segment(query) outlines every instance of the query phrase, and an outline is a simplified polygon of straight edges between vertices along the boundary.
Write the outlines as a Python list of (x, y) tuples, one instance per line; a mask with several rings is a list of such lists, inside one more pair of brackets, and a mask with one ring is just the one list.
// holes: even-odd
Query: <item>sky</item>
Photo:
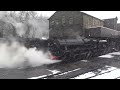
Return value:
[[(120, 11), (81, 11), (87, 13), (88, 14), (98, 18), (101, 19), (115, 18), (117, 15), (118, 19), (118, 23), (120, 23)], [(55, 12), (56, 11), (37, 11), (38, 13), (49, 17), (53, 15)]]

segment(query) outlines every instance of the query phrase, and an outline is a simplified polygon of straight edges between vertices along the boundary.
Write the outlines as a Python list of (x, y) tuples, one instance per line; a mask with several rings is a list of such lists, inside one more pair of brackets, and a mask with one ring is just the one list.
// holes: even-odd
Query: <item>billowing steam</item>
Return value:
[[(29, 21), (28, 19), (28, 23), (32, 26), (33, 26), (32, 30), (30, 30), (30, 38), (34, 37), (35, 38), (40, 38), (44, 37), (44, 34), (47, 34), (49, 30), (48, 31), (49, 25), (48, 27), (48, 22), (46, 22), (42, 20), (39, 21), (34, 19), (30, 19)], [(48, 37), (47, 36), (47, 38), (48, 38)]]
[[(28, 66), (34, 67), (43, 65), (45, 64), (49, 64), (58, 62), (59, 61), (50, 60), (47, 51), (46, 54), (39, 50), (39, 51), (35, 48), (31, 48), (27, 49), (25, 46), (14, 40), (10, 40), (12, 41), (11, 43), (5, 42), (0, 42), (0, 68), (24, 68)], [(31, 32), (27, 33), (28, 35), (29, 33), (28, 37), (33, 38), (41, 38), (43, 34), (47, 32), (48, 30), (48, 24), (44, 23), (43, 21), (39, 22), (37, 20), (33, 19), (28, 20), (28, 22), (26, 23), (17, 22), (16, 20), (11, 17), (6, 17), (7, 13), (3, 11), (3, 13), (1, 10), (0, 15), (0, 19), (5, 20), (3, 21), (8, 22), (15, 26), (17, 34), (21, 37), (24, 37), (25, 36), (28, 29), (28, 25), (32, 27), (29, 31)]]
[(47, 19), (45, 18), (41, 18), (41, 17), (38, 19), (34, 18), (30, 18), (25, 21), (25, 20), (22, 22), (15, 20), (16, 19), (8, 15), (7, 11), (0, 11), (0, 19), (4, 21), (12, 24), (16, 29), (17, 34), (21, 37), (36, 38), (42, 39), (40, 38), (44, 37), (48, 38), (47, 34), (48, 36), (49, 27), (49, 23)]
[(7, 11), (0, 11), (0, 20), (2, 20), (8, 23), (11, 23), (16, 29), (16, 34), (17, 32), (18, 36), (23, 37), (25, 34), (27, 30), (28, 29), (26, 24), (21, 22), (16, 21), (14, 18), (8, 15)]
[(32, 48), (28, 49), (21, 45), (17, 42), (12, 42), (11, 45), (10, 45), (6, 43), (0, 43), (0, 68), (24, 68), (28, 66), (30, 66), (34, 67), (46, 64), (49, 64), (54, 63), (59, 61), (56, 61), (50, 60), (47, 53), (45, 54), (41, 51), (36, 50), (36, 48)]

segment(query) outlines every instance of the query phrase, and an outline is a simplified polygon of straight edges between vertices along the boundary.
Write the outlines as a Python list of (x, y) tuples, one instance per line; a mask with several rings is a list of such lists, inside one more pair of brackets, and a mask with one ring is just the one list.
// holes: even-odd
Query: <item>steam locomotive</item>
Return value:
[[(35, 39), (26, 38), (22, 38), (26, 47), (28, 48), (35, 47), (42, 50), (42, 51), (47, 52), (48, 52), (49, 50), (51, 59), (56, 60), (60, 60), (67, 61), (76, 60), (87, 59), (108, 53), (115, 51), (119, 51), (120, 49), (120, 31), (117, 31), (117, 18), (108, 19), (102, 20), (87, 14), (79, 11), (58, 11), (52, 15), (48, 20), (49, 20), (49, 39), (45, 40)], [(0, 35), (7, 36), (10, 34), (7, 31), (6, 33), (8, 34), (3, 35), (3, 31), (4, 32), (0, 21)], [(15, 32), (15, 28), (11, 26), (12, 31), (16, 34)], [(9, 26), (9, 24), (6, 25)]]
[[(86, 36), (85, 38), (73, 39), (55, 39), (57, 38), (49, 40), (49, 47), (51, 48), (49, 48), (53, 55), (62, 60), (74, 60), (89, 59), (89, 58), (98, 56), (115, 51), (119, 51), (120, 49), (120, 32), (118, 31), (112, 30), (114, 34), (111, 35), (111, 29), (110, 29), (103, 27), (98, 27), (96, 28), (87, 29), (86, 32)], [(108, 33), (104, 33), (105, 29)]]
[(64, 60), (76, 60), (87, 59), (108, 53), (115, 51), (119, 51), (120, 49), (120, 31), (117, 31), (117, 16), (116, 18), (106, 19), (102, 20), (87, 14), (79, 11), (57, 11), (48, 19), (49, 21), (49, 27), (50, 31), (49, 34), (49, 50), (52, 52), (53, 56), (57, 56), (57, 59)]

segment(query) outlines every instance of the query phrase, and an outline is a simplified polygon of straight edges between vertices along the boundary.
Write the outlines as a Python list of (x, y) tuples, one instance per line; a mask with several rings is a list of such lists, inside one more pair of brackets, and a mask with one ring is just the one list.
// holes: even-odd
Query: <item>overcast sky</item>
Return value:
[[(120, 11), (81, 11), (91, 15), (101, 19), (114, 18), (117, 16), (118, 18), (118, 23), (120, 23)], [(49, 17), (53, 15), (55, 12), (56, 11), (37, 11), (38, 13)]]

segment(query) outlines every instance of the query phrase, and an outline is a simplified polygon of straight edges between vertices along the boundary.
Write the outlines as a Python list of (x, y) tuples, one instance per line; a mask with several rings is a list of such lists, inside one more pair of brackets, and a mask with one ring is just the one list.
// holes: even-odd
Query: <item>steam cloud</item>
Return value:
[[(23, 45), (18, 42), (13, 40), (11, 43), (5, 42), (0, 42), (0, 68), (23, 68), (28, 66), (35, 67), (40, 66), (45, 64), (49, 64), (58, 62), (59, 61), (54, 61), (49, 59), (48, 54), (47, 52), (46, 54), (39, 50), (39, 51), (35, 48), (30, 48), (28, 49)], [(27, 28), (26, 24), (15, 21), (14, 19), (9, 17), (7, 18), (2, 18), (5, 17), (6, 13), (7, 12), (1, 11), (0, 14), (0, 19), (4, 19), (3, 20), (10, 23), (16, 27), (16, 31), (18, 35), (22, 37), (23, 36), (25, 35)], [(31, 32), (35, 30), (37, 34), (39, 30), (39, 34), (40, 32), (41, 34), (38, 35), (34, 34), (35, 37), (41, 38), (42, 33), (43, 33), (47, 31), (48, 31), (47, 24), (43, 22), (39, 23), (35, 20), (30, 19), (28, 23), (32, 25), (33, 27), (33, 29), (31, 29)], [(35, 28), (37, 29), (34, 29)]]
[(45, 55), (42, 51), (39, 51), (35, 49), (37, 48), (32, 48), (28, 49), (25, 47), (21, 45), (19, 44), (21, 43), (16, 42), (12, 42), (11, 45), (10, 45), (6, 43), (0, 43), (0, 68), (23, 68), (29, 66), (33, 67), (40, 66), (45, 64), (49, 64), (54, 63), (59, 61), (54, 61), (49, 59), (48, 56), (47, 52)]

